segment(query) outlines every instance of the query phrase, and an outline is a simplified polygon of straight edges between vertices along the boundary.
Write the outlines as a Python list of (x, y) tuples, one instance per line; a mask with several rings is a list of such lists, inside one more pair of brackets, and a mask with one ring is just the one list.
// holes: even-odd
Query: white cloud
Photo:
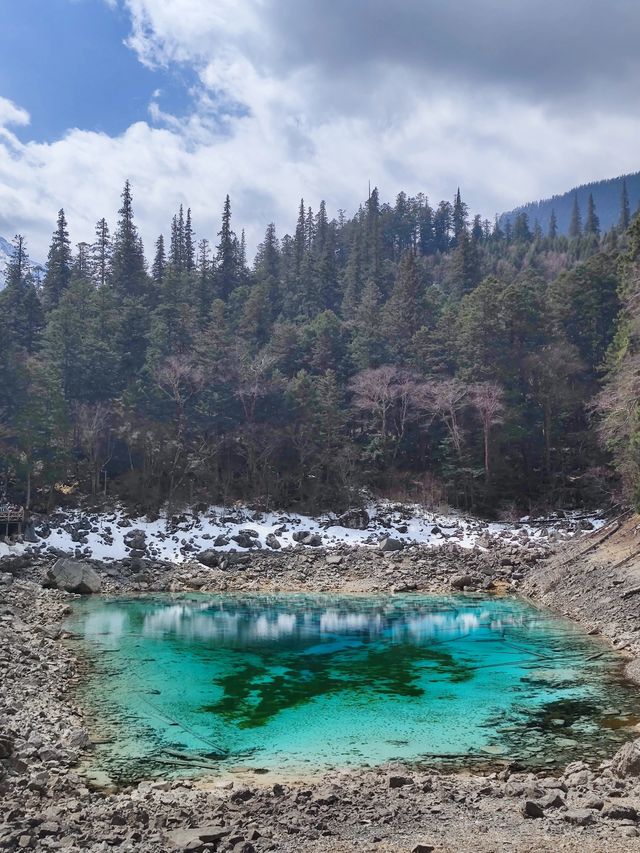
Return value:
[[(427, 192), (433, 201), (452, 196), (459, 184), (472, 210), (490, 216), (517, 203), (567, 189), (574, 184), (638, 169), (636, 141), (640, 136), (640, 117), (595, 94), (588, 105), (572, 110), (539, 92), (530, 96), (482, 74), (452, 77), (386, 43), (384, 32), (369, 32), (366, 13), (361, 20), (360, 46), (354, 41), (354, 57), (331, 61), (342, 13), (346, 27), (353, 24), (344, 4), (318, 4), (317, 22), (300, 18), (310, 4), (283, 4), (292, 11), (288, 22), (269, 0), (123, 0), (133, 18), (130, 44), (146, 64), (188, 63), (197, 70), (201, 84), (191, 115), (184, 120), (165, 114), (155, 94), (150, 107), (150, 123), (139, 122), (117, 137), (74, 129), (56, 143), (20, 143), (6, 128), (0, 138), (0, 235), (23, 231), (29, 238), (33, 257), (43, 257), (59, 206), (67, 210), (74, 240), (91, 239), (94, 222), (103, 215), (113, 224), (122, 185), (127, 176), (133, 181), (135, 210), (148, 249), (180, 203), (191, 205), (198, 234), (215, 241), (224, 194), (231, 193), (235, 228), (246, 226), (251, 246), (260, 241), (266, 224), (273, 219), (281, 232), (292, 228), (300, 196), (315, 207), (323, 197), (334, 214), (341, 207), (351, 213), (365, 196), (369, 180), (380, 187), (383, 197), (392, 199), (398, 191)], [(26, 112), (0, 98), (0, 128), (29, 121)], [(317, 29), (304, 35), (301, 25)]]

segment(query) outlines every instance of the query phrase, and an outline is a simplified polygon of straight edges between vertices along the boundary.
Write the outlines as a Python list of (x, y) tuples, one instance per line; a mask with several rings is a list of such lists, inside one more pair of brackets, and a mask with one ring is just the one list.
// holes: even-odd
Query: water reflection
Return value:
[[(129, 602), (126, 609), (114, 606), (89, 616), (85, 623), (85, 636), (95, 638), (107, 634), (112, 640), (132, 629), (131, 619), (136, 621), (135, 629), (146, 637), (172, 636), (190, 641), (195, 640), (216, 645), (241, 645), (279, 642), (308, 641), (313, 638), (352, 637), (371, 640), (382, 637), (392, 642), (421, 644), (433, 639), (445, 641), (474, 635), (481, 631), (500, 634), (510, 627), (523, 626), (525, 619), (511, 608), (502, 614), (473, 600), (466, 606), (440, 599), (437, 606), (425, 600), (359, 600), (334, 602), (306, 597), (274, 600), (266, 596), (236, 600), (228, 597), (203, 601), (154, 602), (147, 600), (138, 607)], [(529, 618), (526, 625), (531, 629), (535, 623)]]

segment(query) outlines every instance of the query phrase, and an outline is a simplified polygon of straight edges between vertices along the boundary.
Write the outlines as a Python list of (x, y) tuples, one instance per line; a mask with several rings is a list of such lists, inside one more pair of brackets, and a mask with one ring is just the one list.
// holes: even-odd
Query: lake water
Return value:
[(438, 763), (465, 765), (515, 759), (529, 766), (559, 766), (577, 758), (609, 756), (619, 743), (632, 737), (640, 707), (636, 690), (622, 679), (621, 660), (600, 641), (584, 634), (571, 624), (514, 598), (463, 595), (370, 597), (285, 595), (189, 595), (107, 599), (94, 597), (78, 603), (69, 627), (77, 633), (93, 666), (79, 696), (105, 741), (92, 754), (92, 769), (122, 782), (157, 775), (193, 775), (228, 769), (299, 771), (378, 764), (397, 759), (431, 765)]

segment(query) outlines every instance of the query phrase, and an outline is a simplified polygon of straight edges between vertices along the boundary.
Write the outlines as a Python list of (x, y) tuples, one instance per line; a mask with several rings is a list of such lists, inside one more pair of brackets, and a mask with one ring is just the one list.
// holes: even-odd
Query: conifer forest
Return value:
[(349, 505), (366, 491), (493, 515), (640, 498), (638, 379), (640, 369), (640, 217), (634, 217), (623, 190), (618, 224), (602, 232), (592, 196), (584, 210), (575, 199), (567, 236), (560, 233), (553, 213), (545, 232), (523, 212), (502, 224), (471, 215), (459, 190), (451, 201), (432, 204), (424, 194), (385, 202), (374, 188), (353, 217), (300, 203), (295, 234), (280, 235), (269, 223), (254, 258), (248, 257), (242, 226), (225, 198), (218, 235), (201, 236), (188, 208), (167, 212), (167, 236), (144, 248), (136, 226), (134, 188), (126, 183), (116, 222), (97, 221), (94, 243), (72, 246), (64, 209), (58, 213), (43, 276), (31, 270), (26, 237), (17, 235), (0, 301), (0, 460), (8, 493), (27, 508), (46, 510), (71, 492), (114, 497), (147, 511), (188, 503), (240, 500), (270, 507), (294, 507), (312, 511)]

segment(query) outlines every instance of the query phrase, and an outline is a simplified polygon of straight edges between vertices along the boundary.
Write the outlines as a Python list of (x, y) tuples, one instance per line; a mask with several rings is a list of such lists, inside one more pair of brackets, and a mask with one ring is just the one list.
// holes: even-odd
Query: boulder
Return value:
[(387, 784), (390, 789), (394, 789), (402, 787), (409, 785), (413, 785), (414, 781), (413, 778), (397, 775), (392, 775), (388, 777)]
[(168, 834), (168, 839), (175, 848), (184, 850), (189, 845), (195, 845), (196, 841), (205, 844), (213, 844), (217, 843), (230, 834), (230, 829), (222, 826), (214, 825), (209, 825), (200, 827), (171, 830)]
[(269, 549), (276, 550), (281, 549), (281, 544), (277, 538), (274, 533), (270, 533), (266, 536), (265, 543)]
[(86, 563), (68, 558), (60, 558), (47, 572), (44, 585), (50, 588), (55, 588), (69, 592), (83, 594), (99, 593), (101, 586), (101, 580), (97, 573)]
[(242, 548), (249, 549), (259, 547), (259, 542), (251, 535), (247, 532), (240, 531), (235, 535), (230, 538)]
[(146, 552), (146, 532), (140, 529), (128, 530), (124, 537), (124, 545), (132, 550)]
[(640, 777), (640, 738), (624, 745), (613, 757), (611, 764), (612, 771), (621, 778), (636, 777)]
[(467, 574), (459, 575), (453, 578), (452, 579), (450, 584), (453, 589), (461, 590), (466, 587), (470, 587), (474, 585), (474, 581), (472, 577)]
[(586, 826), (596, 821), (596, 818), (593, 812), (587, 809), (572, 809), (574, 810), (569, 810), (562, 815), (562, 819), (567, 823), (578, 826)]
[(521, 807), (521, 813), (526, 818), (542, 818), (544, 815), (544, 810), (541, 804), (533, 800), (525, 800)]
[(386, 537), (380, 542), (379, 546), (380, 550), (384, 552), (388, 552), (399, 551), (404, 549), (404, 543), (400, 540), (390, 537)]
[(371, 519), (365, 509), (353, 509), (338, 517), (337, 521), (337, 525), (351, 529), (363, 530), (367, 529)]
[(198, 561), (209, 568), (215, 568), (219, 565), (220, 555), (214, 549), (208, 549), (200, 552), (197, 556)]

